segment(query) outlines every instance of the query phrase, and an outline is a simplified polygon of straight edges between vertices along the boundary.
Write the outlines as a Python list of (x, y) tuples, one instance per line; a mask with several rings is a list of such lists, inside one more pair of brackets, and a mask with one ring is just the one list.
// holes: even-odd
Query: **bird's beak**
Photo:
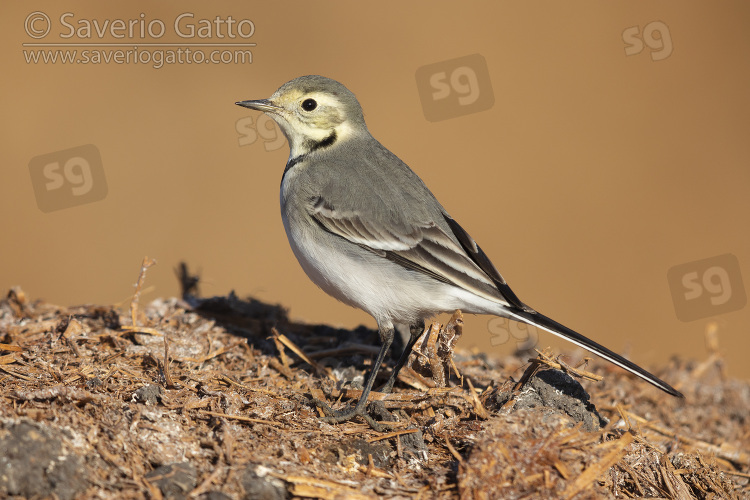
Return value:
[(263, 112), (278, 113), (284, 108), (279, 107), (267, 99), (262, 99), (260, 100), (249, 100), (236, 102), (235, 104), (246, 108), (258, 110)]

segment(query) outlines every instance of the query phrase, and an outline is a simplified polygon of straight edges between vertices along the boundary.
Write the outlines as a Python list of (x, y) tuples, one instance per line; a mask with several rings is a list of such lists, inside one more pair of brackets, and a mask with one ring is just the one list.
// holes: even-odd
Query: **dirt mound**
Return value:
[(352, 331), (290, 322), (283, 308), (233, 296), (200, 299), (188, 293), (181, 299), (160, 299), (127, 315), (110, 306), (60, 307), (30, 300), (16, 287), (0, 305), (0, 496), (79, 498), (372, 498), (502, 498), (575, 497), (739, 498), (748, 495), (750, 434), (750, 382), (723, 378), (720, 355), (713, 353), (702, 364), (677, 360), (657, 372), (686, 395), (685, 401), (669, 397), (597, 359), (584, 369), (605, 376), (602, 382), (576, 382), (578, 370), (557, 364), (551, 357), (497, 359), (476, 353), (440, 351), (447, 334), (460, 335), (460, 316), (434, 330), (419, 345), (444, 357), (437, 363), (425, 362), (425, 354), (414, 354), (412, 366), (400, 377), (393, 394), (373, 393), (370, 414), (390, 429), (380, 434), (360, 420), (334, 425), (322, 423), (311, 397), (318, 397), (339, 408), (358, 397), (363, 378), (378, 347), (377, 332), (362, 328)]

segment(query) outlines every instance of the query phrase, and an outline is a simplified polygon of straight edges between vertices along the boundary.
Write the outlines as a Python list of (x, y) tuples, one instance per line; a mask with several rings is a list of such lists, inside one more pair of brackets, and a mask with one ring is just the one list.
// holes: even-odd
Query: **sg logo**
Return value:
[(509, 320), (505, 318), (495, 317), (489, 320), (487, 327), (491, 335), (491, 345), (496, 346), (504, 344), (510, 341), (511, 339), (515, 341), (517, 350), (522, 351), (530, 350), (536, 346), (538, 342), (538, 332), (536, 327), (528, 324)]
[(670, 56), (672, 52), (673, 48), (670, 32), (666, 24), (660, 21), (653, 21), (645, 26), (641, 35), (639, 26), (630, 27), (624, 30), (622, 36), (623, 40), (626, 44), (625, 53), (628, 56), (635, 55), (641, 53), (644, 47), (644, 42), (651, 50), (650, 54), (653, 61), (660, 61)]
[(277, 150), (285, 144), (286, 140), (276, 122), (266, 114), (261, 114), (255, 122), (252, 116), (240, 118), (236, 123), (236, 129), (239, 135), (238, 142), (239, 146), (244, 146), (253, 144), (258, 141), (259, 136), (263, 141), (264, 147), (266, 151), (272, 151)]
[(466, 106), (474, 103), (479, 97), (480, 93), (476, 74), (472, 68), (465, 66), (461, 66), (452, 71), (449, 78), (447, 73), (443, 71), (433, 74), (430, 78), (430, 83), (432, 88), (436, 89), (432, 94), (432, 99), (436, 101), (444, 99), (450, 96), (453, 91), (457, 94), (458, 102), (461, 106)]
[(45, 213), (102, 200), (106, 197), (108, 190), (100, 154), (95, 145), (86, 145), (35, 157), (30, 161), (29, 166), (30, 175), (38, 207)]
[(489, 109), (494, 105), (494, 97), (486, 61), (479, 53), (468, 56), (423, 66), (416, 71), (416, 81), (425, 118), (430, 121), (439, 121)]
[(679, 319), (686, 322), (717, 315), (742, 309), (746, 304), (746, 295), (737, 258), (732, 253), (718, 256), (672, 267), (668, 272), (668, 278), (676, 314)]

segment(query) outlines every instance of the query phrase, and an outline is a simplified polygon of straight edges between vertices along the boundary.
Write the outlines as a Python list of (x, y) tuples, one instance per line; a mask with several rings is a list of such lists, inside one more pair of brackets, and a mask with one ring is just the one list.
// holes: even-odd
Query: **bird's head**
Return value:
[(368, 133), (361, 108), (354, 94), (339, 82), (322, 76), (310, 75), (296, 78), (284, 84), (269, 99), (239, 101), (237, 105), (261, 111), (267, 114), (277, 122), (290, 143), (290, 159), (320, 148), (338, 144), (356, 136)]

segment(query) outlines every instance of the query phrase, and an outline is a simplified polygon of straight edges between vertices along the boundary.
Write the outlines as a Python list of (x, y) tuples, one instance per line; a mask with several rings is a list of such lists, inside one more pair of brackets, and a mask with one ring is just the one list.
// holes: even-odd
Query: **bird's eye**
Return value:
[(317, 106), (317, 102), (313, 99), (307, 99), (303, 101), (301, 106), (304, 110), (309, 112), (314, 110)]

